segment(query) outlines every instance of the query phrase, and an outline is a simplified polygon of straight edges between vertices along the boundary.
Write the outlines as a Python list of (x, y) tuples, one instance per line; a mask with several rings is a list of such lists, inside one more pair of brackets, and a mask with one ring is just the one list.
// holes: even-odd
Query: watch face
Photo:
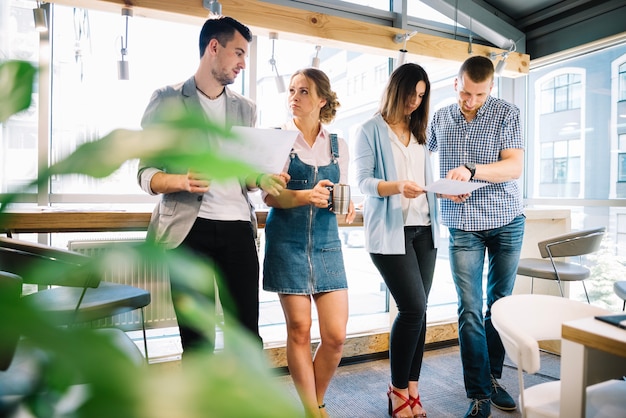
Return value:
[(475, 167), (475, 163), (466, 163), (465, 166), (470, 170), (475, 170), (476, 166)]

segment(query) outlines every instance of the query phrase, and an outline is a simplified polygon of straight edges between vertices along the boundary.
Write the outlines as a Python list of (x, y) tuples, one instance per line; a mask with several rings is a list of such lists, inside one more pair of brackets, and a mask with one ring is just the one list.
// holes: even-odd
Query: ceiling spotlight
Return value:
[(222, 13), (222, 6), (219, 2), (218, 0), (203, 0), (203, 6), (208, 10), (210, 14), (215, 15), (221, 15)]
[(497, 57), (501, 56), (503, 58), (497, 62), (494, 72), (495, 72), (496, 76), (501, 76), (503, 73), (506, 66), (506, 60), (510, 54), (516, 50), (516, 45), (514, 41), (510, 39), (511, 45), (509, 50), (501, 53), (497, 53), (491, 52), (489, 56), (491, 60), (495, 61)]
[(315, 56), (312, 60), (312, 65), (310, 65), (314, 68), (319, 68), (320, 64), (319, 51), (320, 53), (321, 47), (320, 45), (316, 45), (315, 47), (316, 51), (316, 55)]
[(118, 61), (118, 80), (129, 80), (129, 63), (124, 59), (128, 53), (128, 33), (129, 17), (132, 17), (133, 13), (131, 8), (125, 7), (122, 10), (122, 15), (125, 19), (125, 36), (121, 36), (121, 60)]
[(275, 32), (270, 32), (269, 37), (272, 41), (272, 53), (271, 58), (269, 62), (275, 74), (275, 80), (277, 89), (279, 93), (284, 93), (286, 90), (283, 78), (279, 73), (276, 66), (276, 62), (274, 54), (275, 41), (276, 41), (279, 35)]
[(46, 11), (41, 5), (39, 1), (37, 1), (37, 7), (33, 9), (33, 13), (35, 28), (38, 32), (45, 32), (48, 30), (47, 17)]
[(396, 34), (394, 37), (394, 43), (403, 43), (403, 47), (399, 51), (398, 57), (396, 61), (396, 68), (404, 64), (406, 57), (407, 51), (406, 47), (407, 41), (418, 33), (418, 31), (414, 31), (412, 32), (408, 32), (404, 34)]

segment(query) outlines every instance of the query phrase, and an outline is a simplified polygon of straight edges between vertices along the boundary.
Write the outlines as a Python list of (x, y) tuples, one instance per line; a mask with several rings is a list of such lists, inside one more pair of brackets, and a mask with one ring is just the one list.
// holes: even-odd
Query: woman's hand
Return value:
[(258, 186), (264, 191), (273, 196), (277, 196), (285, 189), (287, 184), (290, 179), (289, 174), (282, 172), (279, 174), (264, 174), (259, 176), (258, 181)]
[(327, 189), (327, 187), (331, 187), (335, 184), (329, 180), (325, 179), (319, 181), (311, 191), (309, 195), (309, 204), (319, 208), (328, 208), (329, 206), (330, 190)]
[(354, 204), (352, 200), (350, 200), (348, 211), (348, 212), (345, 216), (345, 223), (350, 224), (352, 224), (356, 216), (356, 212)]
[(402, 181), (398, 182), (398, 192), (403, 196), (410, 199), (415, 198), (424, 193), (424, 190), (416, 183), (412, 181)]

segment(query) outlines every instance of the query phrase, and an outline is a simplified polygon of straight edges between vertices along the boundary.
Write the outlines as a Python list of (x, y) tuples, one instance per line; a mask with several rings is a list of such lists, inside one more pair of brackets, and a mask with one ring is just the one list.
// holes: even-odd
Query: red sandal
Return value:
[[(412, 410), (415, 406), (419, 405), (421, 408), (422, 406), (422, 405), (419, 394), (418, 394), (417, 398), (410, 396), (409, 397), (409, 405)], [(424, 412), (423, 413), (418, 415), (414, 415), (414, 418), (424, 418), (428, 415)]]
[[(409, 409), (411, 406), (411, 401), (406, 397), (402, 394), (398, 392), (390, 385), (387, 393), (388, 399), (388, 412), (391, 418), (396, 418), (396, 414), (400, 411), (408, 407)], [(401, 405), (394, 409), (393, 408), (391, 397), (392, 394), (399, 398), (399, 399), (403, 401)]]

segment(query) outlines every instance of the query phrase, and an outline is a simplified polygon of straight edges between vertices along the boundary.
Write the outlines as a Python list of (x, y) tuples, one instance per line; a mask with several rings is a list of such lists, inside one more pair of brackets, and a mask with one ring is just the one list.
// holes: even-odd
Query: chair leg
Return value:
[(142, 306), (141, 311), (142, 331), (143, 335), (144, 349), (146, 363), (149, 363), (149, 358), (147, 342), (146, 330), (145, 323), (144, 309)]
[(562, 285), (560, 279), (557, 278), (557, 283), (560, 291), (561, 297), (564, 297), (564, 293), (562, 287)]
[(623, 303), (623, 311), (626, 311), (626, 298)]
[(531, 282), (530, 293), (533, 294), (534, 292), (534, 277), (531, 277)]
[(586, 298), (588, 303), (590, 304), (590, 300), (588, 294), (584, 281), (581, 281), (581, 282), (583, 286), (583, 288), (585, 292)]

